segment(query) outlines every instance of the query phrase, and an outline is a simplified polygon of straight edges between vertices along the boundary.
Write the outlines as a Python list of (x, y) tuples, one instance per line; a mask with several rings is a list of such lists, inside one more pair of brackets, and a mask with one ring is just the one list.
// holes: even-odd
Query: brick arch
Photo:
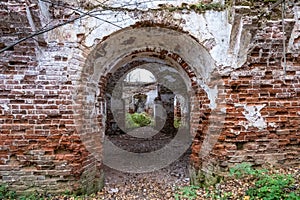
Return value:
[[(209, 129), (211, 110), (219, 106), (216, 101), (217, 97), (213, 94), (212, 89), (217, 85), (219, 78), (216, 72), (216, 67), (212, 58), (206, 49), (199, 43), (189, 35), (175, 30), (159, 27), (140, 27), (138, 28), (127, 28), (109, 36), (99, 43), (89, 55), (87, 59), (81, 75), (81, 79), (76, 99), (78, 116), (77, 120), (78, 130), (87, 148), (99, 161), (103, 161), (102, 152), (102, 146), (105, 129), (106, 108), (107, 104), (105, 97), (105, 93), (107, 90), (107, 82), (113, 75), (118, 74), (118, 70), (126, 68), (126, 71), (148, 63), (153, 63), (164, 64), (176, 68), (180, 73), (188, 86), (188, 90), (191, 92), (190, 99), (191, 104), (190, 125), (190, 133), (194, 136), (192, 160), (197, 169), (201, 164), (200, 155), (207, 156), (209, 153), (201, 153), (199, 149), (208, 134), (213, 131)], [(207, 152), (211, 150), (213, 145), (205, 145)], [(216, 137), (207, 140), (210, 144)]]

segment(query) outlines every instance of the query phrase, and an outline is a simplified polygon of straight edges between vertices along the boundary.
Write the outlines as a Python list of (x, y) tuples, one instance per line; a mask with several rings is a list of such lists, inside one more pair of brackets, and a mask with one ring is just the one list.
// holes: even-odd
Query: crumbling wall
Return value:
[[(124, 1), (109, 1), (106, 8), (101, 6), (98, 1), (88, 1), (81, 3), (66, 1), (47, 3), (41, 0), (21, 1), (8, 0), (0, 2), (1, 28), (0, 48), (6, 50), (1, 52), (0, 87), (0, 171), (1, 183), (7, 183), (14, 189), (27, 192), (37, 189), (52, 192), (63, 192), (67, 189), (82, 192), (90, 192), (99, 189), (102, 184), (102, 138), (105, 128), (105, 98), (104, 93), (109, 73), (113, 73), (119, 66), (114, 65), (119, 58), (108, 56), (106, 62), (98, 68), (94, 68), (93, 52), (97, 53), (97, 58), (109, 55), (128, 56), (115, 53), (121, 45), (117, 41), (109, 46), (105, 46), (105, 41), (116, 34), (129, 32), (133, 37), (125, 41), (124, 50), (140, 38), (135, 38), (134, 30), (141, 30), (146, 27), (154, 27), (157, 32), (157, 37), (165, 42), (148, 39), (160, 47), (155, 49), (140, 41), (138, 49), (156, 54), (159, 59), (169, 59), (178, 67), (191, 92), (190, 101), (190, 133), (193, 137), (191, 160), (195, 181), (202, 181), (203, 173), (211, 175), (227, 170), (233, 164), (246, 161), (259, 165), (269, 163), (286, 166), (299, 164), (299, 123), (299, 78), (300, 72), (299, 47), (300, 43), (299, 6), (295, 1), (287, 1), (286, 8), (282, 13), (282, 5), (271, 2), (236, 1), (216, 2), (205, 1), (201, 6), (195, 1), (176, 1), (173, 6), (167, 4), (159, 5), (154, 2), (144, 2), (134, 5)], [(29, 38), (13, 46), (9, 46), (25, 36)], [(196, 49), (184, 43), (185, 39), (189, 42), (194, 41)], [(169, 37), (177, 34), (179, 40), (167, 41)], [(46, 29), (54, 25), (53, 31)], [(163, 38), (162, 33), (170, 34)], [(45, 33), (37, 32), (43, 28)], [(65, 22), (64, 26), (56, 26)], [(177, 46), (173, 42), (181, 44)]]
[[(1, 53), (0, 86), (0, 147), (0, 172), (1, 182), (9, 185), (11, 189), (23, 192), (30, 192), (35, 190), (53, 193), (57, 192), (61, 193), (70, 190), (77, 192), (86, 192), (93, 191), (101, 186), (100, 181), (96, 181), (95, 177), (99, 177), (99, 164), (89, 155), (78, 134), (74, 122), (73, 99), (72, 99), (74, 83), (76, 79), (76, 74), (81, 62), (78, 54), (82, 52), (77, 45), (64, 42), (49, 40), (45, 41), (44, 35), (39, 35), (14, 46)], [(22, 38), (27, 37), (42, 27), (42, 9), (38, 1), (31, 1), (29, 5), (24, 1), (1, 1), (1, 49), (7, 47)]]

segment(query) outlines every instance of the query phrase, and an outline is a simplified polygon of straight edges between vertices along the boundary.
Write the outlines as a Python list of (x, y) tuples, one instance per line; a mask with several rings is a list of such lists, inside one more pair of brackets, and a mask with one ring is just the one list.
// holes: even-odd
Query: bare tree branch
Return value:
[(102, 21), (110, 24), (119, 28), (123, 28), (122, 27), (111, 22), (100, 18), (90, 13), (94, 12), (96, 11), (85, 12), (67, 5), (63, 5), (49, 1), (45, 0), (41, 0), (41, 1), (63, 7), (73, 10), (82, 14), (78, 17), (76, 17), (70, 20), (64, 22), (60, 24), (58, 24), (48, 28), (43, 28), (26, 37), (23, 38), (4, 48), (0, 50), (0, 54), (4, 52), (18, 44), (24, 41), (34, 37), (52, 30), (65, 25), (73, 22), (77, 20), (86, 16), (94, 17), (95, 18)]
[(80, 9), (74, 8), (65, 4), (62, 4), (46, 0), (41, 0), (41, 1), (55, 5), (62, 7), (67, 8), (80, 13), (83, 14), (87, 14), (89, 16), (97, 19), (110, 24), (119, 28), (123, 28), (122, 27), (111, 22), (100, 18), (88, 12), (81, 11)]
[(63, 26), (79, 19), (83, 17), (89, 15), (87, 14), (88, 13), (84, 14), (78, 17), (76, 17), (72, 19), (57, 25), (50, 27), (46, 29), (40, 30), (28, 36), (21, 39), (6, 47), (0, 50), (0, 53), (2, 53), (7, 50), (22, 42), (26, 40), (34, 37), (47, 32), (57, 28)]
[(273, 4), (272, 4), (270, 8), (268, 10), (261, 13), (258, 18), (260, 19), (262, 17), (266, 14), (268, 13), (266, 12), (273, 11), (274, 8), (281, 4), (284, 0), (278, 0)]

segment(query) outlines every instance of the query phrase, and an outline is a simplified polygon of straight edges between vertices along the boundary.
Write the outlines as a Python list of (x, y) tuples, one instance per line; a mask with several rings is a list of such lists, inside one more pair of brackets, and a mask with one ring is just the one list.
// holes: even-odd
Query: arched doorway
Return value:
[[(201, 156), (207, 156), (217, 139), (216, 135), (217, 131), (210, 129), (210, 112), (218, 106), (217, 101), (218, 92), (216, 88), (218, 77), (216, 78), (214, 61), (204, 47), (189, 35), (175, 30), (159, 27), (141, 27), (125, 29), (113, 34), (98, 44), (87, 60), (81, 79), (80, 102), (81, 108), (84, 115), (80, 118), (82, 139), (91, 153), (101, 162), (108, 165), (127, 172), (143, 172), (158, 169), (168, 165), (178, 158), (192, 144), (192, 164), (199, 167), (201, 163)], [(157, 80), (164, 81), (167, 86), (166, 96), (173, 98), (173, 102), (166, 100), (173, 105), (172, 117), (164, 119), (172, 119), (172, 126), (168, 125), (168, 129), (174, 126), (174, 96), (182, 96), (187, 108), (184, 121), (187, 126), (174, 134), (174, 139), (157, 154), (142, 155), (130, 154), (126, 151), (119, 151), (110, 145), (106, 145), (107, 140), (105, 136), (109, 115), (114, 115), (112, 119), (117, 122), (119, 128), (124, 127), (125, 106), (120, 97), (121, 92), (120, 81), (125, 74), (136, 68), (145, 68), (155, 75)], [(201, 146), (207, 135), (209, 145), (205, 146), (204, 152), (200, 152)], [(162, 127), (169, 123), (163, 122)], [(158, 160), (156, 156), (161, 156)]]

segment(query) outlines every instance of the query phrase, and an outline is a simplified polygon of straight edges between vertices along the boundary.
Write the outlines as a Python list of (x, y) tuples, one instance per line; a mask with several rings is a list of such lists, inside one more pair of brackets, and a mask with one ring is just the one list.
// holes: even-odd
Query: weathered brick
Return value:
[[(81, 81), (89, 80), (97, 69), (89, 68), (84, 64), (95, 46), (91, 48), (85, 45), (83, 40), (75, 41), (63, 36), (53, 36), (53, 33), (48, 33), (54, 38), (47, 38), (48, 44), (42, 47), (38, 37), (24, 41), (5, 52), (0, 58), (1, 67), (0, 74), (0, 157), (4, 156), (0, 167), (1, 181), (10, 182), (17, 180), (12, 186), (18, 190), (27, 190), (32, 182), (44, 190), (59, 191), (67, 185), (72, 188), (78, 188), (78, 184), (92, 182), (100, 171), (96, 166), (96, 161), (90, 155), (82, 143), (76, 128), (79, 117), (89, 115), (94, 105), (83, 98), (81, 105), (85, 105), (87, 109), (78, 114), (74, 112), (74, 97), (77, 92), (86, 95), (92, 93), (86, 89), (96, 88), (90, 83), (79, 92), (75, 90)], [(216, 62), (217, 71), (223, 72), (223, 67), (229, 67), (229, 74), (223, 75), (224, 88), (217, 92), (227, 97), (223, 98), (217, 97), (217, 102), (227, 102), (217, 106), (226, 108), (225, 120), (212, 116), (211, 99), (198, 82), (205, 81), (196, 66), (191, 66), (180, 56), (164, 48), (155, 59), (161, 59), (166, 63), (175, 65), (189, 82), (191, 93), (191, 110), (190, 121), (191, 135), (195, 136), (192, 146), (191, 162), (194, 167), (199, 169), (203, 164), (203, 158), (199, 157), (204, 139), (209, 136), (206, 132), (211, 128), (211, 134), (217, 132), (218, 128), (222, 130), (220, 135), (214, 135), (210, 138), (218, 141), (209, 155), (218, 158), (228, 164), (248, 161), (258, 164), (263, 164), (269, 160), (285, 165), (299, 164), (299, 147), (300, 86), (299, 81), (300, 77), (299, 40), (291, 38), (292, 29), (297, 27), (291, 19), (286, 20), (285, 40), (296, 43), (289, 49), (296, 52), (286, 54), (288, 63), (285, 76), (282, 64), (283, 46), (282, 42), (283, 38), (281, 19), (267, 20), (264, 26), (257, 26), (258, 21), (247, 16), (250, 12), (254, 17), (257, 13), (256, 8), (249, 11), (242, 8), (236, 8), (236, 13), (243, 15), (241, 34), (247, 32), (252, 36), (251, 45), (252, 49), (245, 55), (247, 62), (236, 68), (232, 67), (220, 60)], [(32, 29), (27, 19), (25, 2), (5, 1), (0, 3), (6, 8), (0, 8), (0, 14), (9, 10), (14, 20), (0, 22), (1, 34), (0, 49), (21, 37), (31, 33)], [(96, 103), (99, 108), (106, 103), (105, 90), (109, 89), (106, 85), (116, 76), (115, 72), (105, 69), (99, 76), (99, 92)], [(206, 28), (200, 27), (199, 31), (180, 23), (175, 26), (185, 31), (198, 41), (204, 41), (195, 32), (202, 33)], [(50, 21), (58, 22), (69, 17), (57, 13), (64, 13), (62, 8), (56, 8), (57, 15), (52, 5), (49, 5)], [(97, 118), (100, 128), (105, 128), (101, 120), (106, 118), (104, 111), (97, 110), (97, 114), (83, 120), (90, 121)], [(32, 13), (39, 15), (39, 6), (30, 7)], [(37, 18), (34, 21), (36, 28), (41, 28), (42, 20)], [(173, 21), (169, 18), (164, 26), (172, 27)], [(224, 122), (223, 127), (210, 126), (217, 122)], [(224, 60), (230, 59), (233, 55), (228, 55), (224, 50)], [(251, 111), (250, 106), (260, 106), (265, 105), (260, 111), (257, 107)], [(73, 31), (78, 35), (91, 36), (91, 34)], [(81, 131), (92, 132), (92, 127), (85, 127)], [(221, 38), (213, 38), (216, 42), (219, 49)], [(290, 17), (293, 13), (292, 8), (286, 10)], [(143, 14), (136, 11), (135, 15), (143, 18)], [(239, 42), (232, 46), (244, 47)], [(130, 69), (124, 67), (123, 75)], [(188, 58), (194, 53), (191, 48)], [(210, 50), (212, 58), (217, 59)], [(104, 38), (92, 38), (96, 41)], [(120, 47), (113, 47), (116, 52)], [(86, 179), (80, 180), (82, 174)], [(93, 30), (100, 27), (89, 27)], [(152, 18), (153, 22), (160, 19)], [(210, 33), (211, 37), (218, 37)], [(45, 33), (42, 37), (49, 37)], [(96, 122), (89, 123), (96, 126)], [(132, 68), (139, 66), (133, 64)], [(38, 1), (33, 0), (37, 5)], [(82, 24), (86, 23), (83, 19)]]

